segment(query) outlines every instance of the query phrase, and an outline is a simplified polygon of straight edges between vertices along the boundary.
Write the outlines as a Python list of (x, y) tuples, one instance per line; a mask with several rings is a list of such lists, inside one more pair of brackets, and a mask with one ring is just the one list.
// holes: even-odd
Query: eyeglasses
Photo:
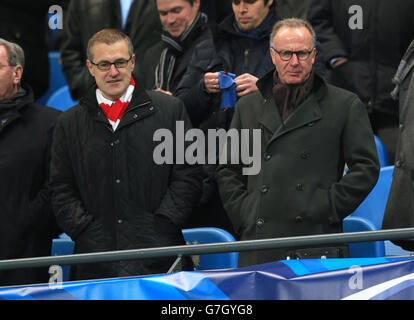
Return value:
[(132, 59), (132, 54), (128, 60), (124, 59), (119, 59), (114, 62), (104, 61), (98, 63), (90, 62), (94, 65), (97, 66), (98, 69), (102, 71), (106, 71), (110, 70), (110, 69), (113, 64), (117, 69), (121, 69), (126, 67), (131, 59)]
[(313, 51), (313, 49), (308, 51), (304, 50), (298, 51), (284, 51), (286, 50), (277, 51), (274, 47), (270, 47), (277, 53), (278, 53), (282, 61), (290, 61), (294, 53), (298, 59), (298, 60), (303, 61), (308, 59), (310, 55)]

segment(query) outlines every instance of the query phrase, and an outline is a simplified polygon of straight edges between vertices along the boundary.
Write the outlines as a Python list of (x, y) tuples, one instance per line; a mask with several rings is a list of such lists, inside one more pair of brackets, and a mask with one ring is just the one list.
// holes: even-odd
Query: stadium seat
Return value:
[[(382, 222), (391, 185), (394, 166), (388, 166), (381, 168), (379, 178), (376, 185), (367, 197), (353, 213), (344, 219), (343, 224), (343, 231), (348, 232), (371, 231), (380, 230), (382, 226)], [(349, 244), (350, 254), (351, 257), (379, 257), (401, 255), (407, 255), (411, 253), (404, 250), (388, 241), (377, 241), (373, 242), (369, 242), (353, 243)]]
[(374, 138), (377, 150), (380, 166), (380, 167), (384, 167), (389, 166), (389, 163), (388, 152), (385, 145), (381, 139), (378, 136), (374, 135)]
[[(74, 246), (75, 244), (71, 239), (70, 237), (63, 233), (58, 237), (60, 238), (53, 239), (52, 244), (52, 256), (61, 255), (68, 255), (73, 254), (74, 250)], [(62, 280), (65, 281), (69, 281), (69, 277), (70, 267), (69, 265), (67, 266), (62, 266), (63, 274), (63, 276)]]
[(52, 51), (48, 53), (49, 59), (49, 88), (47, 92), (43, 96), (39, 98), (36, 102), (40, 104), (45, 104), (54, 92), (60, 88), (67, 85), (67, 82), (63, 72), (61, 64), (59, 63), (59, 59), (60, 53), (57, 51)]
[(46, 104), (46, 105), (62, 111), (64, 111), (77, 104), (78, 102), (73, 100), (70, 94), (68, 86), (64, 86), (60, 88), (54, 93), (52, 95), (48, 100)]
[[(206, 227), (199, 228), (183, 229), (182, 232), (185, 240), (189, 245), (196, 244), (216, 243), (223, 242), (232, 242), (237, 240), (228, 232), (220, 228)], [(208, 254), (192, 257), (196, 270), (207, 270), (220, 269), (237, 268), (238, 260), (238, 252), (230, 252), (228, 253)]]

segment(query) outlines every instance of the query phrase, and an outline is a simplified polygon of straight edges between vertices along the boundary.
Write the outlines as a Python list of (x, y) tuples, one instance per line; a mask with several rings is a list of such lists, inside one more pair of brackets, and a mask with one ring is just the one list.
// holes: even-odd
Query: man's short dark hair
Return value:
[(108, 45), (113, 44), (117, 42), (122, 40), (126, 41), (130, 57), (134, 52), (133, 44), (128, 36), (122, 32), (116, 29), (104, 29), (97, 32), (89, 39), (87, 49), (87, 59), (93, 62), (93, 57), (92, 48), (95, 44), (100, 43), (104, 43)]

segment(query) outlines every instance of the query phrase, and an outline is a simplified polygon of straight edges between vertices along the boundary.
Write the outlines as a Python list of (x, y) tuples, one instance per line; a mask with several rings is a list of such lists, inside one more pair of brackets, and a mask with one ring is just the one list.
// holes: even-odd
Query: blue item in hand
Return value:
[(234, 80), (234, 79), (236, 75), (228, 72), (221, 71), (218, 75), (220, 89), (222, 90), (222, 96), (221, 107), (222, 109), (231, 108), (235, 106), (237, 100), (236, 91), (236, 86)]

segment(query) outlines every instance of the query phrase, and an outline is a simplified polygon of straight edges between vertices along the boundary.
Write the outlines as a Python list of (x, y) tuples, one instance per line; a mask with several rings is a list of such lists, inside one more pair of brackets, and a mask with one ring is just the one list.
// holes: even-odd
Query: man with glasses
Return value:
[(155, 0), (70, 0), (63, 20), (64, 24), (62, 31), (62, 44), (60, 49), (63, 71), (67, 80), (72, 98), (76, 101), (87, 92), (89, 86), (93, 84), (93, 79), (85, 66), (87, 44), (89, 39), (97, 32), (105, 28), (116, 28), (129, 36), (134, 46), (134, 52), (137, 58), (135, 64), (135, 73), (139, 70), (145, 51), (150, 47), (157, 43), (161, 33), (161, 25), (157, 13)]
[[(181, 230), (199, 197), (201, 186), (198, 167), (185, 164), (157, 164), (153, 158), (154, 149), (157, 145), (153, 138), (156, 130), (162, 128), (174, 134), (177, 122), (183, 123), (184, 131), (189, 130), (190, 124), (183, 105), (179, 99), (154, 91), (145, 91), (131, 75), (136, 61), (130, 38), (116, 29), (104, 29), (93, 36), (88, 43), (87, 66), (96, 83), (76, 106), (63, 113), (56, 126), (52, 148), (52, 158), (50, 183), (53, 203), (57, 220), (62, 228), (75, 242), (75, 253), (84, 253), (168, 246), (185, 244)], [(102, 278), (118, 276), (127, 276), (167, 272), (174, 262), (173, 258), (148, 259), (79, 265), (71, 269), (75, 279)], [(185, 259), (183, 268), (189, 268), (190, 264)]]
[[(241, 98), (236, 105), (231, 127), (238, 130), (245, 129), (261, 129), (261, 172), (256, 175), (246, 176), (242, 174), (243, 165), (231, 164), (232, 142), (228, 141), (228, 163), (219, 166), (217, 172), (219, 190), (226, 210), (240, 239), (247, 240), (311, 235), (341, 232), (343, 219), (355, 210), (375, 185), (380, 170), (373, 135), (364, 105), (355, 94), (327, 84), (315, 73), (313, 67), (316, 53), (315, 44), (315, 34), (311, 25), (305, 20), (291, 18), (276, 23), (270, 37), (270, 52), (275, 69), (268, 73), (257, 82), (258, 91)], [(348, 248), (341, 246), (327, 246), (320, 248), (280, 249), (240, 253), (238, 263), (242, 266), (290, 258), (346, 257)], [(344, 176), (345, 163), (348, 168)], [(249, 150), (238, 151), (251, 152), (252, 145)]]
[[(0, 38), (0, 187), (0, 260), (47, 256), (51, 254), (52, 239), (60, 233), (52, 209), (49, 193), (47, 188), (51, 135), (57, 118), (61, 112), (55, 109), (34, 103), (34, 94), (29, 84), (21, 81), (25, 66), (25, 55), (23, 49), (18, 45)], [(0, 271), (0, 286), (45, 283), (49, 280), (48, 268), (31, 268)]]

